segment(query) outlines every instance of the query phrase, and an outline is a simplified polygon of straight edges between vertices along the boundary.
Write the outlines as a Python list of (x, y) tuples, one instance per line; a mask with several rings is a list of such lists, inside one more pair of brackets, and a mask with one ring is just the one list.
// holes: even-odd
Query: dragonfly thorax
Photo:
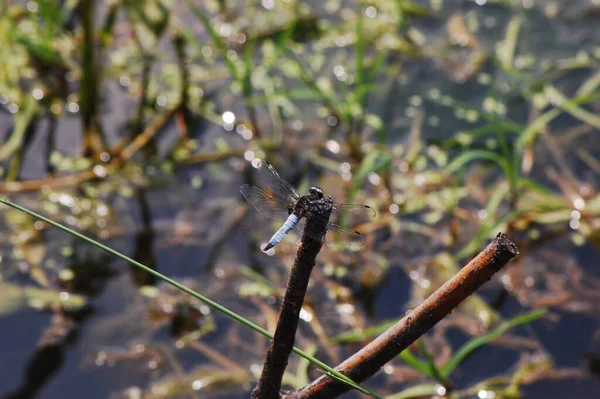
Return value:
[(319, 187), (314, 186), (309, 189), (309, 194), (317, 198), (318, 199), (322, 199), (324, 196), (323, 190)]
[(269, 163), (263, 162), (259, 168), (260, 175), (267, 188), (265, 191), (247, 184), (240, 187), (240, 191), (251, 205), (267, 218), (280, 219), (286, 220), (279, 230), (275, 233), (264, 250), (268, 250), (279, 243), (290, 230), (297, 227), (302, 231), (303, 237), (309, 237), (315, 240), (322, 240), (324, 231), (326, 231), (325, 239), (329, 242), (337, 242), (350, 245), (357, 244), (361, 246), (365, 238), (358, 232), (338, 224), (341, 220), (352, 226), (355, 222), (373, 217), (375, 213), (374, 209), (365, 205), (335, 204), (330, 196), (326, 196), (321, 188), (315, 186), (310, 188), (308, 194), (301, 196), (289, 183), (282, 179)]

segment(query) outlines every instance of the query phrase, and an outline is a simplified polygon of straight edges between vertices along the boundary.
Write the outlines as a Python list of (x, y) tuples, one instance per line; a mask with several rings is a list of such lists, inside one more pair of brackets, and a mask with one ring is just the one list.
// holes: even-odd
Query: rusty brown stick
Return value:
[[(373, 375), (383, 366), (412, 344), (486, 282), (509, 261), (518, 254), (517, 246), (505, 235), (500, 233), (486, 248), (453, 277), (410, 313), (389, 329), (337, 367), (336, 370), (349, 377), (359, 384)], [(286, 399), (333, 398), (351, 388), (325, 374), (308, 385), (296, 391), (285, 396)]]

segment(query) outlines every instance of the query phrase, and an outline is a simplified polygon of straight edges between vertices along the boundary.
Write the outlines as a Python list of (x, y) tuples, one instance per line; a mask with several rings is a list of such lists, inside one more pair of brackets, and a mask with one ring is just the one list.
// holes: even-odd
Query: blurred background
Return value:
[[(333, 367), (433, 292), (502, 230), (516, 242), (521, 253), (477, 293), (365, 385), (388, 398), (590, 398), (600, 391), (600, 277), (598, 245), (600, 241), (600, 115), (600, 2), (596, 0), (381, 0), (377, 1), (201, 0), (0, 0), (0, 194), (100, 241), (177, 280), (272, 331), (299, 235), (295, 232), (266, 255), (260, 249), (282, 223), (263, 218), (239, 193), (241, 183), (262, 186), (255, 168), (264, 159), (302, 193), (317, 184), (337, 202), (369, 204), (378, 215), (356, 227), (366, 238), (363, 248), (323, 248), (317, 260), (295, 344)], [(247, 398), (262, 365), (269, 340), (158, 280), (97, 248), (5, 206), (0, 206), (0, 398)], [(293, 354), (284, 381), (288, 389), (301, 387), (322, 372)]]

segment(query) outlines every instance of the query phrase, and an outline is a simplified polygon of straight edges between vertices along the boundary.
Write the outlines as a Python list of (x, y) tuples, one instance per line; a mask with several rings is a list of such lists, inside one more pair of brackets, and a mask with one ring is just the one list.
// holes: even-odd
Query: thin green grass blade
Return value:
[(402, 28), (403, 28), (406, 21), (405, 10), (404, 12), (403, 5), (404, 1), (402, 0), (397, 0), (396, 3), (398, 16), (397, 27), (397, 32), (401, 32)]
[(501, 324), (493, 330), (483, 335), (469, 341), (458, 350), (446, 366), (442, 368), (441, 372), (442, 378), (448, 378), (451, 373), (475, 350), (499, 337), (505, 333), (510, 329), (522, 324), (529, 323), (542, 317), (546, 313), (546, 309), (540, 309), (521, 315)]
[(438, 397), (438, 383), (424, 383), (422, 384), (416, 385), (408, 388), (398, 393), (386, 396), (386, 399), (406, 399), (417, 398)]
[(498, 153), (486, 150), (473, 150), (469, 151), (465, 151), (454, 159), (445, 169), (446, 173), (451, 174), (472, 160), (479, 159), (487, 160), (495, 163), (500, 166), (506, 176), (510, 178), (512, 174), (512, 167), (510, 161)]
[[(582, 108), (573, 100), (569, 99), (553, 86), (548, 84), (543, 90), (552, 103), (558, 104), (559, 107), (581, 121), (590, 125), (600, 130), (600, 119), (597, 115)], [(583, 96), (585, 98), (594, 98), (600, 94), (592, 92)]]
[(498, 127), (507, 131), (520, 132), (526, 127), (511, 120), (506, 119), (498, 120), (498, 114), (493, 112), (489, 112), (472, 106), (464, 102), (445, 96), (444, 96), (440, 99), (429, 99), (437, 104), (457, 110), (474, 113), (481, 119), (493, 124), (499, 125)]
[(270, 71), (273, 66), (276, 65), (279, 60), (280, 55), (284, 53), (285, 48), (290, 45), (291, 39), (294, 32), (298, 24), (298, 19), (293, 19), (289, 24), (283, 32), (278, 36), (274, 42), (275, 47), (275, 51), (273, 52), (272, 56), (265, 60), (264, 65), (267, 71)]
[(173, 25), (177, 27), (178, 32), (196, 49), (198, 55), (201, 56), (202, 54), (203, 43), (199, 41), (193, 31), (184, 25), (183, 21), (182, 21), (175, 16), (172, 16), (173, 20)]
[(342, 104), (333, 96), (321, 89), (306, 67), (302, 63), (294, 53), (288, 48), (284, 48), (283, 50), (290, 60), (296, 64), (300, 73), (299, 78), (304, 84), (316, 94), (317, 94), (326, 105), (331, 108), (333, 112), (341, 118), (347, 118), (344, 122), (348, 123), (348, 112), (343, 112), (344, 108)]
[(414, 370), (422, 374), (431, 378), (435, 378), (430, 372), (430, 368), (428, 364), (418, 359), (410, 350), (411, 349), (406, 349), (398, 355), (403, 362)]
[(229, 48), (226, 43), (217, 31), (212, 26), (209, 19), (199, 7), (188, 0), (186, 3), (194, 15), (201, 21), (212, 40), (219, 51), (232, 75), (235, 80), (242, 83), (242, 77), (240, 72), (235, 64), (227, 55)]
[(22, 148), (27, 128), (37, 112), (39, 107), (38, 102), (32, 96), (28, 96), (22, 110), (15, 115), (13, 131), (10, 137), (6, 141), (5, 143), (0, 146), (0, 161), (4, 161), (14, 154), (20, 149)]
[(356, 100), (361, 108), (361, 114), (364, 113), (364, 109), (366, 93), (363, 87), (365, 80), (364, 55), (365, 55), (364, 24), (364, 17), (361, 9), (359, 9), (357, 18), (356, 27), (355, 57), (356, 79)]
[[(172, 279), (114, 250), (109, 247), (64, 226), (30, 210), (16, 204), (8, 200), (3, 196), (0, 195), (0, 203), (21, 211), (33, 217), (103, 250), (137, 267), (193, 297), (197, 299), (272, 340), (273, 336), (271, 333), (234, 312), (219, 304)], [(368, 389), (354, 382), (346, 376), (338, 372), (329, 366), (299, 349), (294, 346), (293, 351), (297, 354), (324, 370), (329, 376), (363, 393), (379, 399), (383, 399), (382, 397)]]
[(501, 67), (506, 71), (511, 73), (514, 69), (514, 62), (519, 35), (523, 20), (519, 14), (510, 20), (507, 26), (505, 40), (501, 44), (498, 56)]
[(425, 357), (427, 361), (425, 365), (427, 368), (427, 375), (429, 375), (437, 381), (441, 383), (445, 383), (446, 378), (442, 376), (441, 371), (437, 366), (435, 362), (434, 356), (430, 353), (424, 344), (422, 340), (418, 340), (417, 344), (421, 352)]
[(465, 259), (473, 255), (486, 239), (494, 235), (498, 230), (502, 230), (500, 226), (515, 220), (528, 212), (525, 210), (516, 210), (503, 215), (502, 217), (490, 224), (486, 224), (469, 243), (464, 246), (456, 253), (455, 258), (458, 259)]
[(576, 98), (588, 95), (596, 91), (600, 85), (600, 70), (593, 75), (589, 78), (580, 86), (575, 95)]
[[(557, 117), (564, 111), (570, 112), (575, 117), (582, 120), (586, 119), (589, 113), (586, 110), (584, 115), (580, 114), (582, 109), (578, 106), (585, 103), (593, 101), (600, 95), (600, 92), (586, 92), (586, 93), (571, 99), (566, 99), (559, 107), (551, 109), (541, 115), (528, 125), (526, 129), (523, 130), (518, 139), (516, 147), (519, 152), (523, 151), (524, 148), (532, 145), (547, 124)], [(556, 91), (550, 90), (550, 95), (556, 95)], [(593, 118), (592, 122), (596, 123), (597, 122), (596, 118)]]
[(357, 196), (363, 183), (370, 172), (376, 172), (385, 168), (391, 163), (392, 158), (392, 154), (388, 152), (379, 150), (375, 150), (370, 152), (364, 157), (358, 170), (354, 175), (352, 187), (348, 197), (348, 202), (353, 202)]
[(388, 329), (396, 323), (397, 323), (397, 320), (389, 320), (370, 327), (366, 328), (360, 332), (351, 331), (339, 335), (328, 340), (332, 344), (341, 344), (354, 343), (368, 339), (376, 336), (382, 333)]
[(402, 0), (398, 0), (398, 4), (402, 11), (407, 17), (411, 16), (420, 17), (425, 17), (431, 15), (432, 12), (427, 8), (419, 5), (412, 1)]

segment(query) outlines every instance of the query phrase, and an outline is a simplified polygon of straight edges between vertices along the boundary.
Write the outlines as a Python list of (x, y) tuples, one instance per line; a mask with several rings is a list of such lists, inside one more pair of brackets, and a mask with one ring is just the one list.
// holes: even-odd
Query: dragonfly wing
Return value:
[[(351, 249), (356, 249), (361, 247), (364, 245), (365, 239), (363, 235), (359, 232), (333, 223), (328, 223), (325, 235), (325, 242), (330, 245), (343, 247)], [(306, 218), (302, 218), (297, 225), (298, 230), (303, 234), (305, 233), (306, 222)], [(312, 238), (318, 239), (318, 237), (314, 237), (309, 234)]]
[(345, 227), (334, 223), (329, 223), (327, 227), (326, 238), (325, 236), (327, 244), (332, 244), (336, 246), (342, 246), (346, 248), (354, 249), (362, 247), (365, 243), (365, 239), (363, 235), (359, 232), (350, 228)]
[[(365, 239), (361, 233), (351, 228), (344, 226), (353, 226), (367, 221), (375, 216), (376, 212), (372, 207), (365, 205), (341, 204), (334, 204), (331, 215), (328, 222), (325, 237), (326, 242), (335, 246), (339, 246), (351, 249), (356, 249), (360, 248), (364, 245)], [(322, 217), (316, 213), (308, 217)], [(298, 227), (303, 231), (305, 223)]]
[(266, 186), (274, 195), (279, 197), (289, 203), (294, 203), (298, 200), (300, 196), (296, 190), (287, 182), (279, 176), (279, 175), (268, 162), (263, 161), (261, 165), (258, 169), (262, 180)]
[(366, 222), (375, 217), (376, 213), (375, 209), (367, 205), (341, 204), (334, 204), (330, 220), (332, 223), (351, 226)]
[(241, 186), (240, 191), (249, 203), (259, 212), (264, 216), (271, 219), (287, 219), (289, 215), (288, 207), (290, 204), (285, 203), (282, 199), (270, 193), (267, 193), (251, 185), (246, 184)]

